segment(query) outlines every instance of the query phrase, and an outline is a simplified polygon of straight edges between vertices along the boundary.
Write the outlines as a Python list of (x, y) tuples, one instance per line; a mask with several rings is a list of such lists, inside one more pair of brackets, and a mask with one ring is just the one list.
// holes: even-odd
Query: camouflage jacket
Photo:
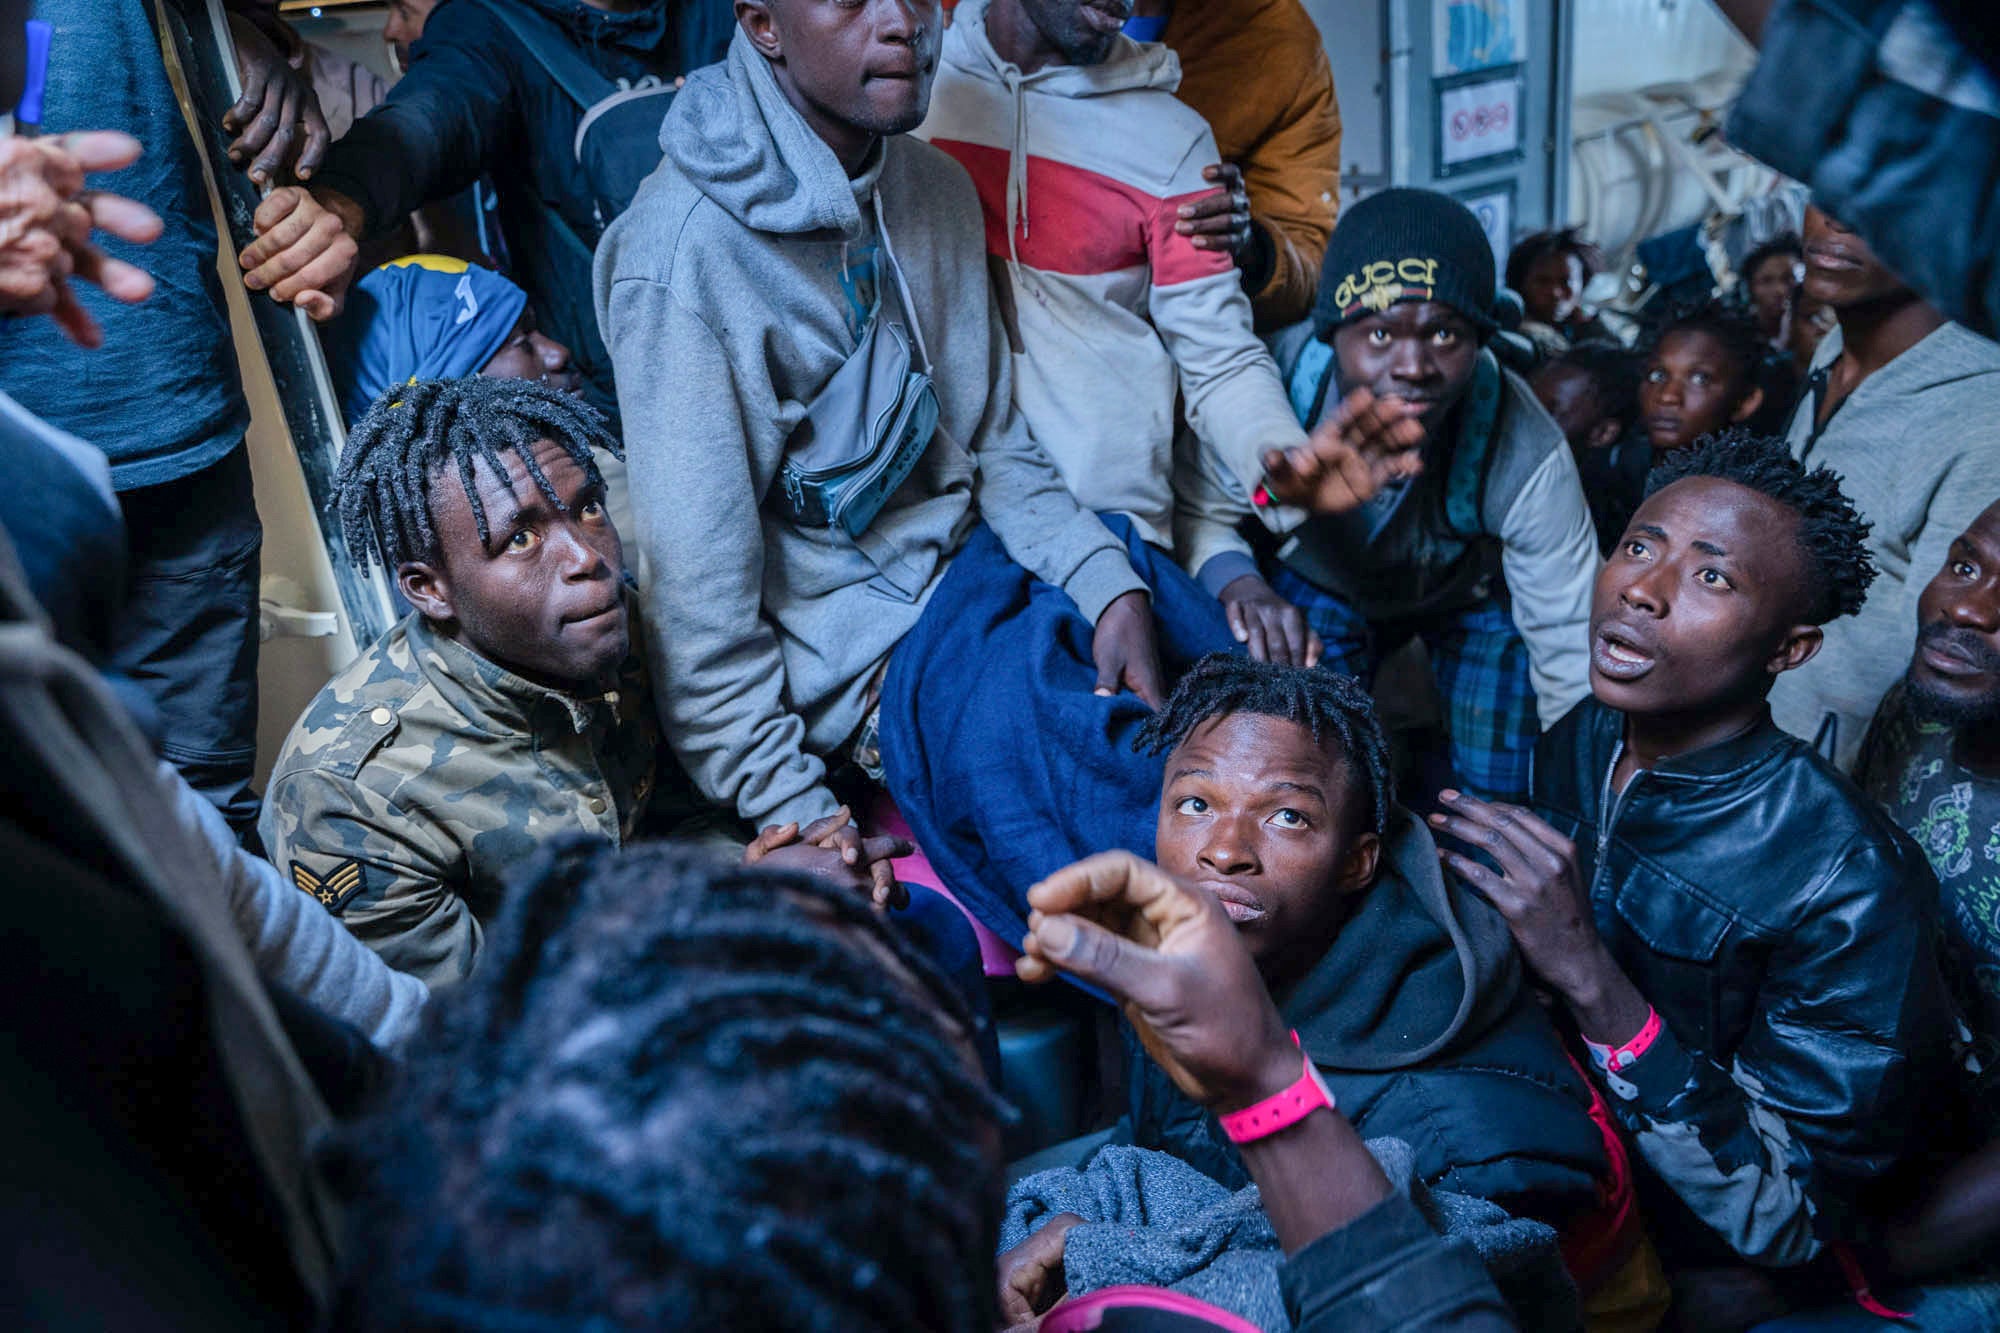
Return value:
[[(270, 857), (300, 889), (312, 894), (390, 964), (439, 987), (468, 975), (481, 945), (482, 924), (499, 909), (503, 879), (542, 841), (569, 830), (595, 833), (621, 845), (646, 817), (687, 801), (685, 779), (662, 748), (643, 666), (636, 652), (622, 668), (619, 689), (582, 699), (530, 683), (442, 635), (413, 613), (326, 685), (294, 726), (275, 766), (265, 798), (260, 830)], [(672, 787), (669, 797), (653, 801), (657, 778)]]

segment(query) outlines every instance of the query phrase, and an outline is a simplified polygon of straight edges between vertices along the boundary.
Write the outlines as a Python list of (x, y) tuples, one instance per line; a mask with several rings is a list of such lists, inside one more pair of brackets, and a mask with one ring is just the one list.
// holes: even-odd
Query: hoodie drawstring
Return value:
[(1023, 79), (1018, 69), (1008, 66), (1001, 70), (1001, 78), (1013, 98), (1013, 133), (1009, 160), (1006, 199), (1010, 266), (1019, 270), (1018, 239), (1027, 239), (1029, 232), (1027, 205), (1026, 104)]
[(870, 197), (884, 253), (909, 320), (913, 336), (926, 374), (934, 373), (918, 315), (900, 264), (896, 257), (880, 199), (879, 190), (874, 190)]

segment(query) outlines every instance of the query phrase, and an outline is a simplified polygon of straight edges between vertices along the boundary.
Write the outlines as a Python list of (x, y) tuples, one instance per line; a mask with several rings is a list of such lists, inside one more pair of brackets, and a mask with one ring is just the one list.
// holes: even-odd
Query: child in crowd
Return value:
[(1804, 274), (1804, 255), (1802, 241), (1796, 233), (1784, 232), (1772, 237), (1750, 251), (1737, 268), (1741, 298), (1756, 322), (1759, 333), (1771, 349), (1787, 349), (1790, 323), (1795, 310), (1799, 286)]
[(1672, 317), (1658, 333), (1648, 351), (1639, 390), (1640, 421), (1655, 462), (1705, 436), (1753, 420), (1766, 401), (1758, 376), (1765, 355), (1755, 322), (1742, 312), (1717, 302), (1709, 302)]
[(1585, 288), (1602, 268), (1602, 256), (1595, 246), (1583, 240), (1577, 227), (1533, 233), (1514, 245), (1505, 268), (1505, 284), (1523, 299), (1524, 316), (1521, 329), (1544, 355), (1557, 355), (1575, 343), (1589, 339), (1616, 340), (1614, 334), (1582, 304)]
[(1633, 431), (1639, 416), (1639, 391), (1645, 364), (1636, 353), (1610, 342), (1582, 342), (1539, 367), (1530, 382), (1536, 396), (1563, 432), (1574, 457), (1602, 554), (1608, 554), (1625, 529), (1652, 457), (1647, 439)]

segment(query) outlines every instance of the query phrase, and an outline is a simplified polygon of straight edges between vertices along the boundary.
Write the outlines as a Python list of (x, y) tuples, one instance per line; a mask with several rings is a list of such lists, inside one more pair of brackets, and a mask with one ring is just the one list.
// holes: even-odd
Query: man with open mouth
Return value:
[[(1946, 996), (1925, 914), (1937, 889), (1918, 847), (1822, 758), (1773, 724), (1765, 699), (1772, 682), (1821, 650), (1821, 625), (1859, 609), (1873, 575), (1862, 522), (1828, 469), (1805, 470), (1778, 439), (1730, 431), (1673, 454), (1651, 476), (1648, 495), (1595, 584), (1589, 644), (1593, 696), (1563, 718), (1538, 747), (1533, 811), (1446, 792), (1432, 826), (1446, 839), (1445, 864), (1500, 908), (1529, 967), (1555, 997), (1640, 1160), (1641, 1197), (1688, 1327), (1740, 1328), (1793, 1307), (1842, 1299), (1841, 1250), (1957, 1144)], [(1717, 1269), (1729, 1275), (1726, 1307), (1706, 1297)], [(1738, 1277), (1750, 1271), (1771, 1308), (1746, 1298)]]

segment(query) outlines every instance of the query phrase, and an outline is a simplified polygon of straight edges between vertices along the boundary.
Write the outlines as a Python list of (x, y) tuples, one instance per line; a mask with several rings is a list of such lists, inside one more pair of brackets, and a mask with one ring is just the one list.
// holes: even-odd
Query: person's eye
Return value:
[(1666, 382), (1667, 376), (1663, 370), (1656, 368), (1649, 368), (1645, 376), (1645, 382), (1651, 384), (1660, 384)]
[(1697, 571), (1696, 578), (1703, 586), (1715, 589), (1726, 590), (1733, 587), (1727, 577), (1718, 570), (1711, 567), (1705, 567)]
[(1964, 579), (1970, 579), (1977, 576), (1979, 570), (1972, 563), (1964, 560), (1952, 560), (1948, 567), (1953, 574)]
[(1202, 798), (1195, 796), (1183, 797), (1175, 806), (1177, 814), (1196, 815), (1207, 813), (1209, 806)]
[(1433, 340), (1436, 345), (1446, 347), (1454, 345), (1458, 340), (1458, 334), (1456, 330), (1448, 329), (1438, 329), (1433, 335)]
[(1700, 387), (1708, 387), (1713, 381), (1712, 375), (1704, 371), (1695, 371), (1689, 378), (1692, 385)]
[(1309, 821), (1301, 812), (1290, 808), (1282, 808), (1272, 816), (1272, 821), (1282, 827), (1290, 829), (1303, 829), (1309, 826)]
[(1378, 347), (1387, 345), (1390, 341), (1390, 334), (1386, 329), (1375, 328), (1368, 331), (1367, 337), (1370, 344)]
[(1629, 557), (1636, 558), (1642, 557), (1647, 553), (1643, 542), (1636, 539), (1628, 539), (1623, 545), (1623, 553)]
[(539, 535), (530, 529), (521, 529), (514, 532), (508, 539), (507, 550), (516, 553), (531, 551), (540, 543)]
[(598, 500), (591, 500), (580, 506), (578, 510), (579, 517), (594, 520), (602, 518), (605, 512), (602, 502)]

